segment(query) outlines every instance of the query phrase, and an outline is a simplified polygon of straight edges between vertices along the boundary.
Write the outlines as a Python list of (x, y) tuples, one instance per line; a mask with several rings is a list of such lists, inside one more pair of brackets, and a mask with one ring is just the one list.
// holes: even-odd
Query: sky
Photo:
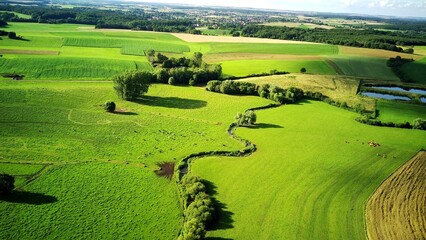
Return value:
[(128, 0), (126, 1), (141, 2), (176, 3), (182, 3), (196, 5), (223, 6), (245, 7), (288, 10), (305, 11), (331, 12), (346, 13), (353, 13), (375, 15), (381, 15), (409, 17), (426, 17), (426, 0), (213, 0), (146, 0)]

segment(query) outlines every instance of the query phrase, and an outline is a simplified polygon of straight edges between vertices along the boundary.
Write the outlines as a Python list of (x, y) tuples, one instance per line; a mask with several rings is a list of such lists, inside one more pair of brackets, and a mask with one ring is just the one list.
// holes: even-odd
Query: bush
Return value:
[(421, 118), (418, 118), (414, 120), (412, 127), (414, 129), (426, 130), (426, 120)]
[(116, 107), (116, 104), (115, 103), (111, 101), (107, 101), (104, 105), (104, 109), (108, 112), (112, 112), (111, 113), (115, 111)]
[(307, 71), (305, 67), (302, 67), (300, 71), (302, 73), (306, 73)]
[(239, 112), (235, 118), (235, 123), (237, 126), (241, 126), (254, 125), (257, 119), (257, 117), (254, 111), (250, 110), (248, 111), (246, 111), (245, 114), (240, 113)]
[(125, 100), (131, 101), (136, 99), (141, 96), (147, 92), (151, 83), (155, 77), (151, 72), (145, 71), (130, 71), (114, 76), (113, 80), (114, 84), (114, 88), (117, 92), (118, 96)]
[(173, 85), (177, 84), (176, 83), (175, 78), (173, 77), (169, 77), (168, 82), (168, 84)]
[(6, 174), (0, 174), (0, 195), (7, 195), (11, 194), (13, 190), (15, 187), (14, 185), (15, 181), (14, 177), (10, 175)]

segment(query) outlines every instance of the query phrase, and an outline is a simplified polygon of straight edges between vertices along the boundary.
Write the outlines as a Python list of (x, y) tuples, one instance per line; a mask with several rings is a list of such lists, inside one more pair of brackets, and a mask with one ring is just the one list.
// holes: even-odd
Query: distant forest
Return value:
[[(2, 23), (9, 22), (28, 22), (49, 23), (53, 24), (62, 23), (68, 23), (87, 24), (94, 25), (98, 28), (111, 28), (141, 30), (167, 32), (184, 32), (196, 34), (201, 34), (201, 32), (195, 28), (200, 26), (200, 21), (196, 20), (189, 15), (181, 14), (160, 12), (153, 12), (147, 13), (142, 9), (128, 9), (127, 11), (117, 10), (106, 10), (89, 7), (64, 8), (41, 5), (39, 6), (28, 6), (4, 4), (0, 6), (0, 11), (8, 11), (6, 12), (0, 12), (0, 19)], [(231, 27), (225, 22), (217, 27), (221, 29), (227, 28), (233, 32), (242, 32), (240, 36), (314, 42), (339, 45), (390, 50), (392, 51), (412, 53), (413, 51), (409, 46), (420, 45), (426, 45), (426, 25), (424, 21), (387, 19), (382, 21), (388, 23), (381, 25), (381, 28), (394, 31), (382, 31), (370, 29), (356, 29), (346, 28), (324, 29), (315, 28), (311, 29), (293, 28), (281, 26), (268, 26), (252, 24)], [(15, 12), (30, 15), (31, 19), (23, 19), (10, 12)], [(401, 46), (409, 47), (404, 50)]]

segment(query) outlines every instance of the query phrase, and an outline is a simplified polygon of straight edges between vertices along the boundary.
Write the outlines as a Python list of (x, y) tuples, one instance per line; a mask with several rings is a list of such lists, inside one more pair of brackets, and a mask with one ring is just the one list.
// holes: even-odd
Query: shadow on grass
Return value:
[[(202, 180), (203, 184), (206, 186), (207, 192), (212, 198), (213, 203), (214, 203), (216, 215), (216, 219), (211, 225), (207, 227), (207, 230), (209, 230), (230, 229), (234, 227), (233, 225), (234, 219), (233, 221), (232, 216), (235, 214), (230, 211), (227, 210), (227, 205), (217, 200), (214, 196), (217, 195), (216, 186), (211, 182), (207, 180)], [(216, 238), (212, 237), (214, 238), (206, 238), (209, 239), (226, 239), (224, 238)]]
[(278, 125), (265, 123), (256, 123), (255, 125), (251, 126), (248, 127), (250, 128), (257, 129), (261, 129), (276, 128), (283, 128), (283, 127)]
[(205, 101), (192, 99), (188, 99), (175, 97), (167, 97), (147, 96), (143, 96), (143, 97), (134, 101), (137, 103), (150, 106), (155, 106), (168, 108), (187, 109), (193, 109), (202, 108), (207, 106), (207, 102)]
[(113, 114), (122, 115), (127, 115), (131, 116), (138, 115), (137, 113), (133, 112), (125, 112), (115, 111), (117, 112), (113, 112)]
[(26, 192), (22, 191), (14, 191), (12, 194), (4, 196), (0, 196), (0, 201), (3, 201), (13, 203), (19, 203), (35, 205), (40, 205), (53, 203), (58, 201), (56, 197), (43, 194), (39, 193)]

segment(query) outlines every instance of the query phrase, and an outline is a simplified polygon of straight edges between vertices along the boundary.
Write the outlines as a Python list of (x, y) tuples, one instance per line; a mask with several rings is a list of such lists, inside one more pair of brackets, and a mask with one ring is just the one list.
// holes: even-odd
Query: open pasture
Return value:
[(327, 62), (320, 60), (240, 60), (236, 61), (227, 61), (221, 62), (222, 67), (224, 75), (243, 76), (253, 74), (264, 73), (268, 73), (272, 70), (287, 71), (287, 72), (296, 73), (300, 72), (301, 68), (305, 67), (308, 74), (322, 74), (331, 75), (336, 73), (333, 68), (328, 65)]
[(390, 122), (401, 123), (406, 122), (413, 123), (414, 119), (421, 118), (426, 119), (426, 106), (424, 105), (410, 104), (392, 101), (378, 100), (377, 103), (377, 108), (379, 111), (379, 119), (384, 122)]
[(330, 56), (329, 58), (343, 74), (347, 76), (359, 77), (364, 78), (382, 80), (396, 81), (400, 81), (399, 79), (393, 72), (386, 64), (387, 59), (383, 58), (369, 57), (341, 56)]
[(402, 68), (401, 69), (404, 74), (406, 78), (416, 83), (426, 84), (426, 77), (425, 79), (426, 73), (426, 58), (422, 58), (421, 60), (415, 61), (410, 63), (404, 64)]
[(414, 240), (426, 238), (426, 191), (425, 193), (426, 183), (425, 179), (426, 173), (426, 152), (420, 152), (383, 182), (368, 201), (366, 211), (367, 232), (369, 239), (373, 240), (380, 239), (401, 239)]
[(28, 58), (23, 57), (19, 58), (0, 58), (0, 73), (15, 73), (25, 75), (25, 79), (53, 79), (57, 80), (66, 79), (94, 79), (107, 80), (116, 74), (124, 71), (133, 69), (146, 70), (151, 70), (152, 68), (149, 63), (132, 61), (90, 58), (74, 57), (46, 57)]
[[(366, 239), (364, 212), (365, 203), (377, 186), (419, 150), (426, 147), (426, 135), (425, 131), (388, 128), (380, 128), (361, 124), (353, 120), (358, 115), (320, 102), (306, 102), (257, 112), (258, 127), (248, 128), (238, 128), (236, 134), (246, 139), (251, 139), (259, 150), (247, 158), (215, 157), (197, 159), (192, 164), (191, 172), (207, 180), (214, 197), (222, 204), (222, 220), (217, 227), (208, 232), (208, 237), (239, 239)], [(380, 143), (380, 147), (370, 147), (368, 141)]]

